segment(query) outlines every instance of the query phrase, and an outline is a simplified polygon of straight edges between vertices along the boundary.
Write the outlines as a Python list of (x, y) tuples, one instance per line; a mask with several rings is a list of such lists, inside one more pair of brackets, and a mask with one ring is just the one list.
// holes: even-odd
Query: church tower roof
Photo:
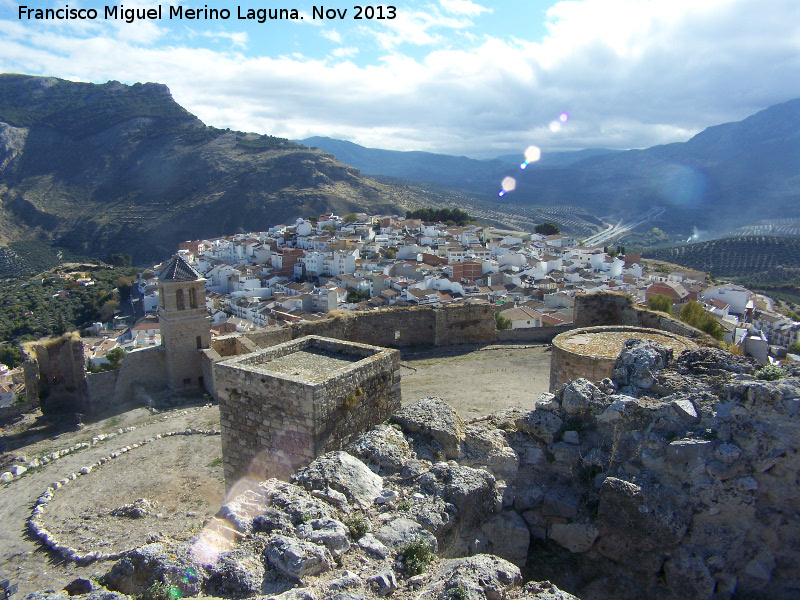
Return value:
[(161, 281), (195, 281), (203, 278), (201, 274), (196, 270), (180, 255), (175, 255), (163, 270), (159, 273), (158, 278)]

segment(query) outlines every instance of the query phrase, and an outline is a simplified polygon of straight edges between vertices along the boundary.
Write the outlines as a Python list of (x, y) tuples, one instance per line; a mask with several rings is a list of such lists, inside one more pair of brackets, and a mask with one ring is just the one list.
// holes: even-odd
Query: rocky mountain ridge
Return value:
[[(150, 599), (191, 595), (275, 597), (284, 600), (433, 597), (439, 600), (570, 599), (564, 588), (583, 598), (719, 599), (764, 597), (793, 599), (800, 592), (796, 480), (799, 469), (797, 416), (800, 405), (800, 370), (789, 371), (787, 377), (770, 382), (755, 376), (757, 364), (717, 349), (703, 348), (672, 357), (670, 350), (652, 341), (630, 340), (617, 359), (611, 378), (595, 383), (580, 379), (538, 399), (533, 410), (512, 407), (466, 423), (439, 398), (425, 398), (396, 412), (390, 422), (366, 432), (344, 451), (327, 453), (294, 474), (291, 481), (242, 482), (217, 515), (187, 542), (175, 542), (157, 535), (110, 567), (102, 581), (110, 592), (97, 587), (82, 599), (123, 598), (122, 594)], [(63, 593), (26, 595), (27, 600), (63, 599)]]
[(398, 212), (403, 206), (427, 203), (428, 197), (415, 190), (371, 181), (325, 152), (309, 149), (280, 138), (218, 129), (206, 126), (174, 101), (165, 85), (153, 84), (124, 85), (117, 82), (96, 85), (49, 78), (0, 74), (0, 242), (39, 237), (84, 254), (100, 256), (119, 251), (129, 252), (137, 263), (164, 259), (181, 241), (258, 230), (302, 216), (314, 216), (330, 211)]

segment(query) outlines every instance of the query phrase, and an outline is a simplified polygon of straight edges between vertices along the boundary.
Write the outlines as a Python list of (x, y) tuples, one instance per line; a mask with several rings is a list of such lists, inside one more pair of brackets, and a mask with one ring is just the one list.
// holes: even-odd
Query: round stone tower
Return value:
[(166, 361), (167, 381), (170, 388), (176, 390), (188, 388), (204, 387), (201, 357), (201, 350), (210, 347), (210, 322), (205, 303), (205, 280), (181, 255), (176, 255), (158, 275), (159, 303), (158, 313), (162, 343), (166, 351)]

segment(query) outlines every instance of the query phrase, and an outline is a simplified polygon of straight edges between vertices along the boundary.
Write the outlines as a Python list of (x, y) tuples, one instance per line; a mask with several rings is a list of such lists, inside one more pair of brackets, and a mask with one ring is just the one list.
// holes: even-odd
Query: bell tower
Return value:
[(191, 388), (204, 387), (201, 357), (201, 350), (210, 347), (210, 320), (208, 316), (205, 301), (205, 279), (180, 255), (176, 255), (158, 275), (159, 303), (158, 313), (162, 343), (166, 350), (166, 359), (167, 381), (170, 388), (176, 390)]

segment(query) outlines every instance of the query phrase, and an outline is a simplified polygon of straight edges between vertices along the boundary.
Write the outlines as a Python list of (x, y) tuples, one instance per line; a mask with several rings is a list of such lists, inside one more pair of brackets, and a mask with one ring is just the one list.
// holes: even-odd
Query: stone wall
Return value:
[(84, 413), (89, 412), (89, 395), (85, 374), (83, 343), (77, 333), (69, 333), (43, 344), (36, 344), (33, 349), (38, 367), (38, 393), (43, 413), (48, 414), (65, 412)]
[[(550, 391), (555, 392), (565, 384), (580, 378), (595, 382), (611, 376), (614, 362), (622, 347), (624, 340), (645, 337), (659, 341), (673, 348), (675, 357), (685, 350), (697, 349), (697, 345), (687, 338), (667, 332), (639, 327), (616, 326), (579, 328), (560, 334), (553, 339), (550, 372)], [(610, 351), (606, 348), (597, 351), (593, 346), (597, 341), (610, 345)], [(581, 338), (586, 338), (586, 344), (575, 343)]]
[(260, 347), (264, 348), (309, 335), (315, 335), (385, 347), (439, 346), (474, 343), (492, 343), (498, 340), (493, 308), (488, 305), (460, 305), (437, 308), (429, 307), (395, 308), (378, 311), (353, 312), (343, 315), (337, 315), (321, 321), (294, 324), (287, 328), (242, 334)]
[(651, 328), (669, 332), (689, 338), (704, 346), (719, 347), (719, 342), (710, 336), (665, 313), (638, 308), (629, 294), (621, 292), (599, 292), (590, 294), (579, 294), (575, 295), (574, 316), (574, 326), (579, 327), (586, 327), (616, 325)]
[(113, 405), (114, 396), (119, 370), (110, 371), (95, 373), (87, 373), (86, 377), (90, 399), (91, 414), (96, 414), (102, 412)]
[(498, 342), (543, 343), (551, 343), (556, 336), (576, 328), (572, 325), (561, 325), (557, 326), (500, 330), (497, 331)]
[(275, 346), (266, 350), (218, 362), (214, 366), (216, 389), (220, 407), (223, 458), (226, 484), (230, 488), (242, 477), (252, 477), (259, 481), (271, 477), (286, 478), (298, 468), (307, 464), (322, 453), (343, 448), (362, 432), (389, 417), (400, 405), (399, 351), (367, 345), (311, 336)]
[(123, 360), (119, 370), (114, 392), (113, 405), (117, 406), (135, 401), (135, 388), (149, 390), (162, 390), (167, 387), (166, 361), (165, 350), (162, 346), (156, 346), (128, 353)]

